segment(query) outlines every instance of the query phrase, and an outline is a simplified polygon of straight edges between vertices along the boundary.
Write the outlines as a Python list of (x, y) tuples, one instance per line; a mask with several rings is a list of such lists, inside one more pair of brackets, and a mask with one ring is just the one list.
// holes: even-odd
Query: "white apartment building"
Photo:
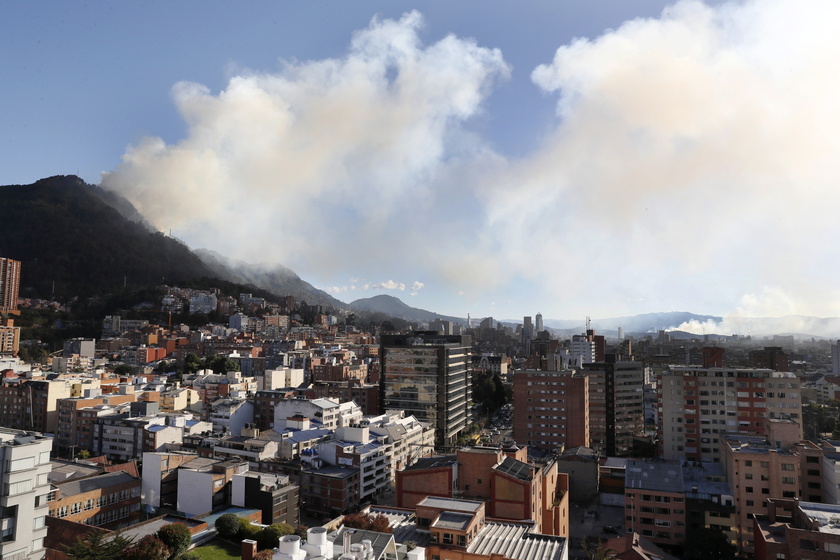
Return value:
[(257, 376), (257, 390), (271, 390), (292, 387), (298, 387), (304, 383), (304, 369), (283, 368), (281, 369), (270, 369), (266, 370), (264, 376)]
[(208, 420), (212, 424), (214, 433), (218, 433), (227, 432), (235, 436), (240, 436), (243, 430), (246, 426), (254, 421), (254, 411), (253, 402), (245, 399), (225, 398), (218, 398), (209, 404), (210, 412)]
[(590, 340), (587, 335), (573, 335), (571, 342), (570, 352), (571, 356), (570, 362), (574, 363), (576, 362), (578, 366), (587, 363), (595, 362), (596, 356), (596, 349), (595, 342)]
[(387, 442), (387, 436), (371, 436), (369, 428), (360, 426), (344, 426), (336, 429), (335, 440), (319, 443), (317, 448), (319, 457), (328, 464), (339, 466), (343, 465), (358, 467), (360, 471), (359, 484), (359, 499), (364, 500), (384, 492), (392, 486), (394, 477), (391, 464), (392, 445)]
[(370, 427), (370, 433), (376, 436), (387, 436), (387, 441), (391, 446), (391, 472), (404, 469), (413, 464), (421, 457), (431, 455), (434, 450), (435, 429), (432, 425), (418, 421), (413, 415), (405, 416), (404, 411), (390, 411), (386, 414), (374, 417), (368, 417), (361, 421), (361, 425)]
[(53, 439), (30, 432), (0, 428), (0, 475), (2, 482), (0, 489), (0, 557), (4, 560), (40, 560), (45, 558), (44, 540), (47, 534), (46, 519), (49, 510), (48, 503), (50, 491), (49, 474), (51, 469), (50, 458)]
[(333, 430), (342, 426), (347, 426), (360, 423), (363, 417), (361, 408), (352, 401), (340, 403), (336, 400), (325, 398), (316, 399), (292, 399), (282, 400), (277, 403), (274, 410), (274, 430), (283, 431), (287, 426), (287, 419), (301, 416), (309, 418), (313, 423), (322, 425), (312, 427), (322, 427)]

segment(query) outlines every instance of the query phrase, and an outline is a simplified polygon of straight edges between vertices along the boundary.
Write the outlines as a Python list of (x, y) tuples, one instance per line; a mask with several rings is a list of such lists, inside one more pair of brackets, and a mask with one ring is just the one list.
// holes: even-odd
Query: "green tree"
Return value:
[(84, 449), (77, 453), (76, 457), (81, 460), (86, 460), (90, 458), (92, 453), (88, 450)]
[(183, 523), (172, 523), (163, 527), (157, 531), (156, 535), (171, 551), (169, 558), (172, 559), (176, 558), (187, 551), (191, 543), (191, 534), (188, 528)]
[(171, 554), (171, 549), (167, 546), (158, 538), (154, 535), (146, 535), (133, 545), (126, 549), (122, 558), (125, 560), (167, 560)]
[(599, 542), (591, 542), (585, 541), (582, 547), (584, 553), (589, 560), (614, 560), (617, 556), (617, 552), (612, 549), (607, 549), (601, 546)]
[(256, 540), (256, 535), (259, 533), (260, 529), (252, 524), (251, 520), (244, 518), (239, 518), (239, 528), (238, 532), (237, 537), (240, 541), (246, 539), (251, 539)]
[(195, 353), (189, 352), (185, 358), (184, 361), (183, 371), (184, 375), (188, 375), (196, 373), (200, 368), (201, 370), (202, 363), (199, 357)]
[(240, 371), (239, 363), (229, 358), (221, 356), (210, 356), (205, 361), (205, 367), (211, 369), (214, 373), (223, 375), (233, 371)]
[(216, 519), (214, 526), (219, 535), (224, 538), (233, 538), (237, 536), (239, 531), (239, 517), (232, 513), (228, 513), (222, 515)]
[(261, 550), (272, 549), (278, 546), (279, 539), (283, 536), (294, 534), (294, 527), (284, 523), (279, 524), (273, 524), (266, 527), (259, 531), (256, 536), (256, 540), (258, 544), (258, 549)]
[(75, 542), (71, 545), (65, 547), (65, 551), (70, 558), (76, 560), (121, 560), (126, 549), (131, 545), (132, 541), (119, 534), (113, 534), (101, 531), (94, 530), (81, 537), (77, 537)]
[(125, 364), (118, 364), (114, 369), (114, 374), (121, 376), (133, 375), (135, 372), (135, 368), (132, 367)]

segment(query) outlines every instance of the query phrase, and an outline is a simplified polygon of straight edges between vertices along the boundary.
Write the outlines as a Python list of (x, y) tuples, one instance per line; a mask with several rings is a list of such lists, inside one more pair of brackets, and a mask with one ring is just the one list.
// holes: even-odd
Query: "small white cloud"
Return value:
[(381, 282), (364, 284), (362, 289), (367, 290), (394, 290), (405, 291), (406, 287), (405, 283), (393, 281), (394, 280), (389, 280)]
[(412, 284), (411, 289), (412, 290), (416, 292), (424, 287), (424, 283), (418, 281), (414, 281)]

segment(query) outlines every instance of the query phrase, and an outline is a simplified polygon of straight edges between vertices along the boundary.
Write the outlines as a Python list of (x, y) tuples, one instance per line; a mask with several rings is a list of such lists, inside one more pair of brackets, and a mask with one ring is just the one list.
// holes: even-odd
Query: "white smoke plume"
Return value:
[(410, 12), (397, 21), (374, 19), (367, 29), (355, 33), (345, 58), (288, 63), (275, 73), (253, 72), (232, 77), (224, 90), (216, 94), (196, 83), (179, 83), (172, 89), (175, 102), (188, 127), (186, 138), (170, 146), (159, 138), (148, 138), (128, 149), (119, 168), (103, 177), (103, 186), (122, 192), (158, 229), (177, 231), (180, 237), (247, 261), (285, 262), (300, 272), (349, 267), (364, 254), (374, 258), (380, 246), (386, 255), (399, 243), (412, 250), (412, 230), (433, 232), (443, 228), (451, 212), (439, 211), (461, 197), (439, 179), (450, 161), (471, 150), (472, 140), (460, 131), (463, 122), (478, 114), (493, 83), (510, 75), (500, 51), (478, 46), (474, 41), (450, 36), (424, 47), (417, 34), (423, 23), (420, 13)]
[[(764, 0), (711, 6), (692, 1), (678, 2), (657, 18), (632, 20), (598, 37), (561, 45), (552, 59), (532, 71), (533, 84), (559, 100), (539, 150), (515, 159), (493, 152), (490, 141), (465, 130), (465, 123), (482, 116), (482, 105), (496, 83), (511, 74), (501, 52), (453, 35), (428, 46), (419, 40), (422, 17), (412, 12), (398, 21), (377, 20), (354, 36), (345, 58), (286, 64), (279, 72), (238, 75), (218, 95), (197, 84), (178, 84), (173, 95), (188, 126), (187, 136), (172, 146), (152, 137), (129, 149), (120, 168), (104, 177), (104, 185), (124, 193), (155, 225), (244, 260), (280, 260), (303, 275), (329, 269), (355, 275), (375, 261), (378, 275), (418, 274), (427, 286), (422, 295), (447, 290), (451, 311), (511, 300), (554, 317), (687, 309), (704, 314), (745, 305), (744, 294), (763, 294), (764, 285), (791, 297), (778, 312), (840, 316), (835, 279), (840, 273), (840, 223), (834, 215), (840, 203), (840, 158), (840, 74), (832, 71), (840, 55), (835, 23), (840, 17), (840, 2)], [(510, 306), (496, 313), (522, 316)], [(325, 286), (341, 281), (323, 276)]]

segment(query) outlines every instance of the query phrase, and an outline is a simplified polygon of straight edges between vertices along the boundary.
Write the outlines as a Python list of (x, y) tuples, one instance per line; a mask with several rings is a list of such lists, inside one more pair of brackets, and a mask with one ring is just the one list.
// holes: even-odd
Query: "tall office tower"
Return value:
[(644, 426), (644, 368), (641, 363), (616, 361), (616, 355), (608, 354), (604, 362), (585, 363), (580, 373), (589, 378), (590, 446), (602, 455), (624, 457), (632, 455), (634, 437), (643, 434)]
[(838, 340), (831, 344), (831, 355), (832, 371), (833, 375), (840, 375), (840, 340)]
[(0, 428), (0, 475), (4, 481), (0, 491), (0, 511), (2, 515), (2, 538), (0, 542), (0, 557), (18, 560), (40, 560), (45, 558), (44, 540), (47, 533), (46, 518), (49, 512), (48, 495), (51, 491), (48, 476), (51, 470), (50, 455), (53, 439), (30, 432)]
[(448, 446), (453, 444), (460, 432), (466, 428), (468, 419), (467, 406), (471, 396), (471, 373), (469, 367), (471, 340), (469, 336), (443, 335), (429, 331), (417, 331), (408, 335), (382, 335), (380, 346), (381, 374), (380, 383), (382, 410), (404, 410), (407, 414), (413, 414), (419, 421), (430, 423), (435, 429), (436, 446)]
[(21, 262), (12, 259), (0, 257), (0, 313), (17, 312), (20, 278), (20, 272)]
[(536, 332), (540, 332), (544, 330), (544, 328), (543, 317), (541, 313), (537, 313), (536, 317), (535, 318), (536, 323), (535, 326), (536, 328)]
[(625, 335), (624, 328), (622, 327), (618, 327), (618, 337), (619, 341), (623, 341), (625, 339)]
[(659, 435), (660, 457), (667, 459), (685, 459), (695, 461), (720, 462), (720, 434), (733, 433), (762, 436), (766, 418), (789, 419), (801, 422), (800, 410), (801, 404), (800, 381), (794, 374), (766, 369), (681, 366), (671, 366), (660, 374), (658, 385), (660, 389), (659, 403), (660, 415)]
[(530, 355), (530, 346), (531, 342), (534, 338), (534, 326), (532, 322), (532, 318), (529, 316), (524, 316), (524, 322), (522, 332), (522, 342), (526, 355)]

